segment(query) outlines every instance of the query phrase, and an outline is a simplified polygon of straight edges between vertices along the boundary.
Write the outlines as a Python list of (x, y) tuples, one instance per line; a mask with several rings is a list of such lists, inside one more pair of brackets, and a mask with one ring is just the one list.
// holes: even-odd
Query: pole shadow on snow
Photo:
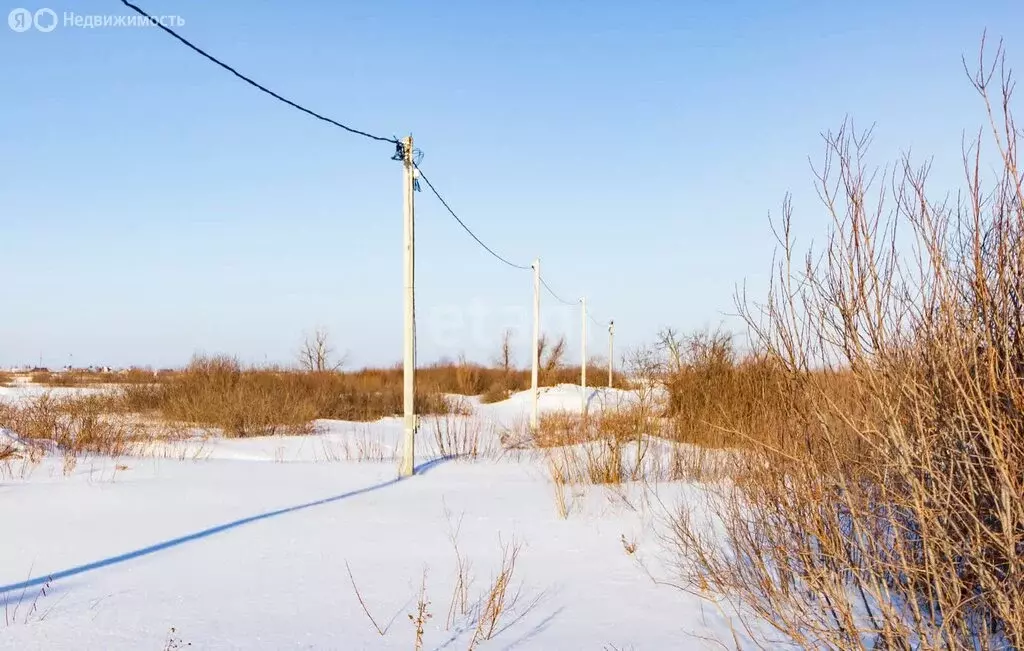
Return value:
[[(313, 501), (258, 514), (211, 527), (196, 532), (104, 559), (32, 578), (21, 582), (0, 586), (0, 597), (14, 591), (22, 591), (28, 588), (50, 584), (63, 579), (121, 563), (215, 535), (248, 524), (374, 492), (397, 484), (405, 480), (401, 476), (390, 480), (337, 495)], [(415, 476), (426, 473), (438, 465), (457, 457), (446, 456), (423, 462), (414, 468)]]

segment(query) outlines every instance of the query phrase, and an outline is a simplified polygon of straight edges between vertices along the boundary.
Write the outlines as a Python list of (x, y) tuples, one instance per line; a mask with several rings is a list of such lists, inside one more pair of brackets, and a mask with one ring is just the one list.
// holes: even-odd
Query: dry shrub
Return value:
[(82, 385), (82, 379), (79, 374), (71, 372), (61, 372), (37, 371), (30, 374), (30, 380), (33, 384), (52, 387), (75, 387)]
[(488, 388), (489, 389), (480, 396), (480, 401), (485, 404), (493, 404), (508, 399), (510, 395), (510, 389), (500, 384), (495, 384)]
[[(170, 422), (220, 430), (226, 435), (239, 437), (312, 432), (315, 419), (370, 421), (403, 413), (403, 370), (401, 366), (341, 372), (330, 362), (326, 339), (319, 334), (305, 347), (301, 362), (314, 370), (301, 371), (272, 367), (243, 367), (237, 359), (226, 356), (196, 356), (185, 369), (155, 371), (143, 367), (114, 372), (83, 370), (60, 372), (38, 371), (31, 376), (34, 383), (47, 386), (71, 387), (116, 385), (117, 395), (106, 402), (110, 413), (154, 415)], [(530, 387), (530, 371), (514, 368), (509, 341), (505, 335), (497, 368), (460, 360), (456, 363), (440, 363), (417, 369), (416, 413), (425, 415), (468, 412), (463, 403), (450, 401), (445, 394), (482, 395), (485, 402), (497, 401)], [(565, 345), (560, 342), (548, 354), (541, 383), (576, 383), (580, 369), (560, 367)], [(626, 380), (617, 376), (617, 382), (624, 384)]]
[(956, 200), (933, 201), (926, 191), (927, 167), (916, 168), (905, 157), (881, 186), (863, 163), (870, 134), (855, 134), (849, 126), (826, 136), (826, 163), (819, 173), (819, 190), (833, 225), (821, 259), (808, 255), (802, 266), (791, 242), (789, 204), (785, 206), (780, 238), (784, 251), (769, 300), (759, 309), (747, 308), (746, 317), (768, 358), (784, 368), (790, 394), (787, 416), (774, 440), (750, 447), (740, 482), (717, 492), (707, 505), (724, 530), (725, 541), (708, 534), (706, 519), (696, 510), (682, 514), (675, 526), (681, 567), (693, 591), (724, 594), (764, 619), (800, 648), (874, 649), (1018, 649), (1024, 646), (1024, 376), (1024, 191), (1016, 161), (1018, 136), (1010, 110), (1012, 85), (1004, 68), (998, 107), (990, 104), (990, 90), (1003, 58), (1000, 46), (995, 67), (980, 63), (973, 81), (988, 110), (1000, 174), (988, 191), (981, 138), (964, 149), (965, 189)]
[(6, 387), (14, 385), (15, 378), (13, 374), (6, 372), (0, 371), (0, 387)]
[(597, 438), (597, 431), (592, 426), (593, 420), (585, 420), (580, 414), (566, 411), (555, 411), (540, 414), (537, 429), (532, 434), (534, 446), (542, 448), (559, 447), (579, 444)]
[[(560, 516), (565, 517), (569, 510), (565, 495), (566, 486), (594, 484), (616, 484), (633, 481), (659, 481), (679, 478), (684, 467), (679, 445), (652, 435), (651, 423), (644, 411), (632, 406), (609, 408), (591, 415), (583, 415), (566, 412), (553, 412), (543, 415), (533, 436), (533, 445), (542, 450), (554, 485), (556, 502)], [(649, 454), (655, 444), (658, 448), (657, 454)], [(667, 458), (664, 454), (664, 450), (673, 450)]]
[(11, 404), (0, 403), (0, 426), (17, 433), (23, 440), (36, 447), (55, 448), (66, 456), (84, 453), (117, 456), (128, 453), (135, 443), (141, 440), (146, 434), (138, 423), (117, 415), (116, 401), (109, 396), (102, 395), (77, 397), (73, 396), (59, 397), (47, 393), (34, 400), (25, 403)]
[(481, 454), (481, 441), (482, 425), (479, 420), (452, 413), (447, 413), (442, 415), (430, 416), (428, 420), (435, 448), (432, 452), (442, 457), (456, 457), (474, 459)]
[(772, 437), (788, 420), (790, 396), (786, 375), (782, 367), (763, 357), (751, 355), (737, 360), (730, 334), (703, 331), (685, 338), (687, 352), (685, 361), (666, 376), (665, 385), (668, 395), (666, 415), (672, 422), (672, 434), (678, 441), (712, 448), (745, 446), (751, 443), (743, 437)]
[[(155, 410), (166, 419), (221, 429), (226, 435), (239, 437), (287, 433), (308, 433), (315, 419), (367, 421), (401, 413), (403, 408), (402, 384), (385, 371), (348, 373), (328, 372), (299, 372), (275, 369), (246, 369), (235, 359), (223, 356), (195, 358), (185, 370), (156, 385), (135, 385), (123, 387), (124, 400), (136, 410)], [(417, 394), (416, 409), (419, 414), (446, 413), (450, 408), (442, 395), (426, 392)]]
[(35, 371), (30, 375), (30, 379), (33, 384), (52, 387), (77, 387), (116, 384), (149, 384), (162, 381), (175, 373), (169, 370), (157, 371), (147, 368), (133, 367), (128, 369), (117, 371), (107, 371), (84, 369), (76, 369), (57, 372), (47, 371)]
[[(471, 363), (461, 356), (458, 362), (441, 362), (417, 370), (417, 383), (430, 391), (464, 395), (481, 396), (482, 402), (491, 403), (506, 399), (511, 393), (529, 390), (532, 385), (530, 368), (518, 368), (512, 356), (510, 334), (507, 330), (503, 335), (493, 366)], [(553, 386), (561, 384), (578, 384), (581, 376), (580, 366), (565, 366), (563, 362), (567, 343), (563, 337), (551, 345), (543, 335), (539, 341), (540, 363), (538, 381), (540, 386)], [(607, 384), (607, 367), (588, 364), (588, 377), (601, 378), (597, 385)], [(625, 375), (618, 371), (612, 375), (615, 387), (627, 387), (629, 383)]]
[(175, 375), (176, 371), (168, 369), (159, 370), (143, 367), (132, 367), (127, 369), (115, 372), (94, 374), (87, 382), (91, 383), (102, 384), (147, 385), (163, 382)]
[(583, 415), (579, 413), (566, 411), (554, 411), (540, 414), (538, 426), (532, 433), (533, 444), (540, 448), (561, 447), (574, 445), (595, 441), (615, 441), (622, 444), (648, 437), (662, 434), (664, 429), (660, 420), (651, 418), (643, 411), (630, 404), (619, 406), (611, 406), (595, 412)]

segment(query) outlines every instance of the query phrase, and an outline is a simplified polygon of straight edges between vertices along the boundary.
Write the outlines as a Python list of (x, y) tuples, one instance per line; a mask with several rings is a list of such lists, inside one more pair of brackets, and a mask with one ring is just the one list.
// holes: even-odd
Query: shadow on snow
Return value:
[[(390, 480), (330, 497), (258, 514), (226, 523), (115, 556), (36, 577), (21, 582), (0, 586), (0, 595), (29, 588), (50, 584), (63, 579), (124, 562), (204, 538), (255, 522), (335, 502), (369, 493), (395, 485), (404, 480), (401, 476)], [(424, 462), (415, 467), (415, 475), (424, 474), (436, 466), (455, 458), (451, 455)]]

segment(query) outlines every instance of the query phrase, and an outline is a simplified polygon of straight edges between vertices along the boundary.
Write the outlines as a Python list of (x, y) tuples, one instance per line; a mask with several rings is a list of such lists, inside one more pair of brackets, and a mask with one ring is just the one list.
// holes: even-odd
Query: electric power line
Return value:
[[(397, 145), (401, 154), (401, 142), (395, 138), (382, 137), (349, 126), (305, 107), (281, 95), (239, 72), (234, 68), (205, 51), (157, 20), (141, 8), (127, 0), (121, 0), (122, 4), (148, 20), (153, 25), (159, 28), (184, 45), (206, 59), (262, 92), (295, 109), (317, 119), (342, 129), (350, 133), (381, 142), (386, 142)], [(520, 270), (530, 270), (532, 266), (516, 264), (500, 255), (485, 243), (462, 221), (419, 167), (414, 164), (415, 168), (433, 193), (459, 225), (484, 249), (496, 259), (512, 268)], [(541, 276), (540, 282), (552, 297), (564, 305), (575, 305), (578, 301), (567, 301), (557, 294)], [(595, 324), (603, 326), (591, 316)]]
[(304, 113), (354, 134), (378, 141), (398, 144), (397, 139), (374, 135), (351, 127), (304, 107), (297, 103), (282, 96), (250, 78), (242, 74), (232, 67), (208, 53), (174, 31), (161, 23), (139, 7), (126, 0), (121, 0), (122, 4), (131, 9), (141, 16), (150, 20), (151, 24), (159, 28), (195, 52), (252, 86), (278, 100)]
[(475, 241), (496, 259), (513, 268), (521, 270), (529, 270), (533, 268), (528, 265), (519, 265), (512, 262), (498, 254), (480, 239), (458, 216), (449, 205), (423, 172), (417, 165), (416, 169), (420, 176), (441, 203), (458, 223)]
[(575, 305), (579, 302), (577, 301), (568, 301), (560, 297), (548, 284), (544, 279), (542, 275), (539, 278), (540, 282), (547, 291), (553, 297), (562, 304), (570, 306)]

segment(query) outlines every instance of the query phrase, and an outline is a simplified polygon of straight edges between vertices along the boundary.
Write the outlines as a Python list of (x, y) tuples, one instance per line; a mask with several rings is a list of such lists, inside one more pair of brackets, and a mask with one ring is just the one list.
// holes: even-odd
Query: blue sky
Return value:
[[(864, 127), (876, 122), (874, 155), (883, 164), (904, 149), (935, 157), (935, 181), (956, 183), (962, 132), (977, 130), (985, 116), (961, 69), (961, 55), (975, 56), (982, 29), (1007, 40), (1011, 64), (1024, 56), (1024, 5), (1018, 2), (505, 2), (212, 2), (196, 0), (139, 0), (150, 13), (183, 16), (182, 34), (280, 93), (360, 129), (389, 136), (412, 133), (425, 155), (421, 166), (462, 217), (497, 251), (523, 265), (540, 255), (545, 278), (566, 297), (586, 295), (597, 319), (615, 318), (621, 347), (643, 344), (663, 325), (686, 329), (721, 323), (735, 327), (733, 293), (739, 282), (763, 294), (773, 250), (768, 218), (792, 191), (800, 241), (823, 235), (827, 218), (815, 202), (808, 159), (821, 157), (820, 132), (838, 126), (847, 114)], [(353, 365), (390, 364), (401, 356), (401, 170), (389, 145), (365, 140), (301, 115), (238, 81), (153, 28), (58, 28), (50, 33), (16, 33), (0, 25), (0, 366), (29, 363), (178, 365), (198, 351), (231, 353), (251, 362), (289, 362), (305, 330), (325, 326)], [(421, 361), (460, 354), (484, 360), (494, 352), (503, 327), (527, 329), (533, 279), (494, 261), (465, 235), (428, 192), (417, 198), (418, 337)], [(1, 9), (52, 7), (57, 13), (127, 15), (118, 1), (20, 0)], [(579, 340), (578, 312), (544, 299), (544, 328), (567, 333), (574, 352)], [(595, 327), (589, 339), (593, 352), (605, 351), (606, 335)]]

